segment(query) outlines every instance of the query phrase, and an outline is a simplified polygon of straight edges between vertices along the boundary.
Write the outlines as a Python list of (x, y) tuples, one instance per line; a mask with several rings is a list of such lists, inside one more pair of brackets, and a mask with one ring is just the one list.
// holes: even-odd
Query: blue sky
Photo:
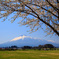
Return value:
[(13, 39), (14, 38), (18, 37), (22, 35), (30, 36), (34, 38), (34, 37), (37, 38), (47, 40), (52, 40), (56, 42), (57, 43), (59, 43), (59, 37), (54, 35), (52, 36), (48, 35), (50, 36), (44, 36), (47, 34), (43, 32), (45, 31), (39, 30), (30, 34), (29, 33), (31, 32), (26, 32), (31, 28), (29, 28), (25, 26), (18, 26), (20, 25), (16, 23), (21, 19), (19, 18), (20, 19), (16, 19), (14, 23), (11, 23), (10, 19), (8, 22), (8, 18), (6, 21), (2, 22), (1, 23), (2, 19), (0, 19), (0, 44), (6, 42), (7, 42)]

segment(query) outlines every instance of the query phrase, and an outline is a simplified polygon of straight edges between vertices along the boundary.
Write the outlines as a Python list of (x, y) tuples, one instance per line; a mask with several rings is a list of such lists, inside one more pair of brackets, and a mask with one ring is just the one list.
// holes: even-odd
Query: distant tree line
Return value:
[(1, 48), (0, 49), (0, 50), (4, 51), (3, 50), (5, 51), (6, 50), (12, 51), (10, 50), (25, 50), (29, 49), (38, 50), (36, 49), (41, 50), (56, 50), (56, 47), (51, 44), (44, 44), (46, 45), (42, 45), (31, 47), (33, 46), (28, 46), (18, 47), (14, 45), (14, 46), (7, 47)]

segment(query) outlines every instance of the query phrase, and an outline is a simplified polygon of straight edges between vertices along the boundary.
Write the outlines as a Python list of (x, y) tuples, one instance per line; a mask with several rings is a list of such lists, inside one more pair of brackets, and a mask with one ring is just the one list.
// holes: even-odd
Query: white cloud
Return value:
[(51, 40), (47, 40), (47, 41), (55, 43), (55, 41)]
[(22, 35), (24, 36), (17, 37), (11, 40), (12, 41), (14, 41), (22, 39), (23, 40), (25, 38), (31, 38), (33, 37), (26, 36)]

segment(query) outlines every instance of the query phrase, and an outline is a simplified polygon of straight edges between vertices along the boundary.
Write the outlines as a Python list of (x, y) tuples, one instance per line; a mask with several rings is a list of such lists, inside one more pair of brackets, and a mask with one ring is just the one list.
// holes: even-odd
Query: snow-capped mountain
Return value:
[(7, 47), (15, 45), (19, 47), (26, 46), (35, 46), (47, 44), (52, 44), (57, 47), (58, 45), (59, 47), (59, 44), (56, 44), (55, 41), (51, 40), (45, 40), (34, 38), (27, 36), (23, 36), (25, 35), (18, 37), (17, 37), (13, 39), (8, 42), (1, 44), (0, 43), (0, 47)]

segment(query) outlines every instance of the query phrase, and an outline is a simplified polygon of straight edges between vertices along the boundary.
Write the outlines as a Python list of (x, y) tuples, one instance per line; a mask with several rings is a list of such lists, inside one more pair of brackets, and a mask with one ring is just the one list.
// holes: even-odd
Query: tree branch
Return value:
[[(12, 9), (12, 11), (18, 11), (18, 12), (23, 12), (29, 14), (39, 19), (39, 20), (42, 21), (44, 24), (48, 25), (59, 36), (59, 32), (54, 27), (39, 17), (39, 15), (32, 8), (27, 5), (23, 1), (20, 1), (33, 12), (32, 13), (28, 13), (27, 10), (16, 10), (14, 8), (12, 8), (8, 5), (7, 4), (3, 4), (8, 7)], [(32, 13), (34, 13), (33, 15)], [(55, 7), (52, 7), (55, 8)], [(34, 15), (34, 14), (36, 14)], [(50, 3), (49, 3), (50, 4)], [(53, 6), (53, 5), (52, 5)], [(36, 16), (35, 16), (36, 15)]]
[(59, 32), (53, 27), (48, 23), (39, 17), (39, 15), (30, 7), (24, 3), (26, 7), (28, 7), (33, 13), (37, 15), (37, 18), (45, 24), (48, 25), (59, 37)]
[(59, 9), (55, 7), (47, 0), (46, 0), (53, 9), (58, 12)]
[[(58, 18), (59, 17), (50, 11), (38, 5), (34, 4), (31, 4), (37, 6), (41, 8), (42, 8), (42, 9), (47, 11), (53, 15)], [(32, 3), (27, 3), (30, 4)]]

